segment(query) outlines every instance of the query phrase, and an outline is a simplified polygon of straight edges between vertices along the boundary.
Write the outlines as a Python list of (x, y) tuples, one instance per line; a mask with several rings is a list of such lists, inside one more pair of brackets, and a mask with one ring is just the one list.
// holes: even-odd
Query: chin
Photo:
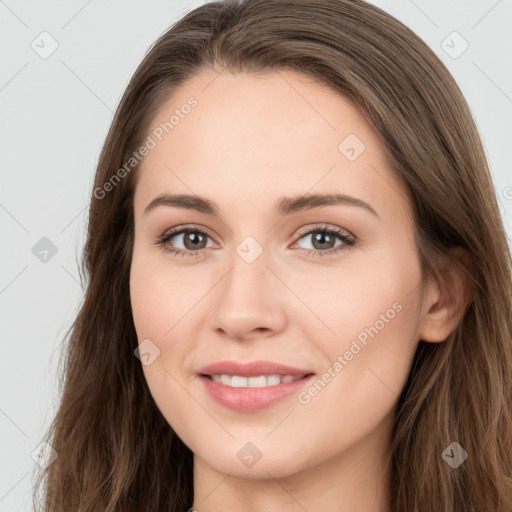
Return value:
[[(242, 443), (242, 450), (238, 445), (233, 450), (227, 449), (219, 453), (209, 453), (205, 456), (199, 455), (202, 460), (216, 471), (223, 474), (228, 474), (232, 477), (246, 479), (266, 480), (272, 478), (281, 478), (288, 477), (306, 468), (302, 466), (307, 462), (297, 460), (297, 454), (284, 454), (277, 448), (270, 450), (270, 455), (266, 455), (264, 450), (259, 459), (254, 462), (250, 461), (250, 455), (252, 448), (244, 443)], [(253, 456), (258, 456), (255, 450)]]

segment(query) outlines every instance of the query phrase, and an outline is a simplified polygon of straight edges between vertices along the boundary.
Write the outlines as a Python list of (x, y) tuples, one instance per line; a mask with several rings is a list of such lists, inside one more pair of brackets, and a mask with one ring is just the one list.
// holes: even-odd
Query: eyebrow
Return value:
[[(379, 217), (378, 213), (369, 204), (362, 200), (345, 194), (333, 193), (326, 194), (309, 194), (298, 196), (280, 198), (276, 207), (276, 213), (279, 215), (288, 215), (316, 208), (334, 205), (345, 205), (361, 208), (369, 212), (374, 216)], [(159, 206), (168, 206), (194, 210), (207, 215), (219, 216), (219, 208), (216, 203), (208, 199), (196, 195), (182, 194), (175, 195), (164, 193), (154, 198), (146, 207), (144, 211), (144, 216), (152, 210)]]

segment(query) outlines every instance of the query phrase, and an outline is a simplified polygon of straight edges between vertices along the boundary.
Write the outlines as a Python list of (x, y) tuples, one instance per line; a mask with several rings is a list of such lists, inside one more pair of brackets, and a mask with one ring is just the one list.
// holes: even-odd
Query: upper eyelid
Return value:
[(310, 234), (311, 232), (316, 230), (319, 231), (327, 230), (328, 231), (339, 231), (339, 235), (345, 234), (350, 237), (354, 237), (347, 229), (337, 226), (331, 225), (327, 223), (321, 223), (321, 225), (306, 226), (303, 228), (299, 228), (298, 232), (298, 236), (302, 236), (306, 234)]
[(183, 234), (187, 232), (201, 232), (205, 234), (211, 238), (215, 240), (215, 238), (208, 229), (201, 226), (191, 225), (178, 226), (178, 227), (167, 230), (161, 235), (161, 238), (167, 238), (179, 235), (179, 234)]

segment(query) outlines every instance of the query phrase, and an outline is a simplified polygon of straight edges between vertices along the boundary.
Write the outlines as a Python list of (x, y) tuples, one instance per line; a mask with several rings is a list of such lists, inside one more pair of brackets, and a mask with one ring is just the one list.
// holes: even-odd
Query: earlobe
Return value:
[(429, 283), (430, 289), (426, 295), (425, 310), (420, 324), (419, 339), (426, 342), (437, 343), (445, 341), (461, 322), (469, 306), (473, 293), (474, 261), (472, 255), (466, 250), (458, 247), (451, 250), (453, 258), (444, 260), (438, 267), (438, 275), (433, 282)]

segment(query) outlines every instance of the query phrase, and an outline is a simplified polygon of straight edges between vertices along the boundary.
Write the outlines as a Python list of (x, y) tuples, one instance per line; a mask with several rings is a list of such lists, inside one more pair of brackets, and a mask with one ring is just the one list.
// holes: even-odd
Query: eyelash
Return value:
[[(301, 249), (307, 252), (307, 256), (318, 257), (323, 257), (339, 253), (343, 251), (348, 250), (356, 244), (356, 239), (346, 234), (341, 229), (329, 227), (326, 224), (323, 228), (319, 226), (300, 233), (297, 240), (298, 241), (308, 235), (319, 232), (334, 235), (342, 240), (343, 244), (336, 248), (323, 251), (314, 249)], [(189, 225), (182, 227), (174, 228), (157, 237), (156, 245), (161, 245), (164, 251), (175, 256), (189, 257), (196, 257), (200, 255), (201, 250), (195, 251), (190, 251), (172, 248), (167, 245), (171, 238), (184, 233), (198, 233), (211, 238), (207, 233), (193, 225)]]

